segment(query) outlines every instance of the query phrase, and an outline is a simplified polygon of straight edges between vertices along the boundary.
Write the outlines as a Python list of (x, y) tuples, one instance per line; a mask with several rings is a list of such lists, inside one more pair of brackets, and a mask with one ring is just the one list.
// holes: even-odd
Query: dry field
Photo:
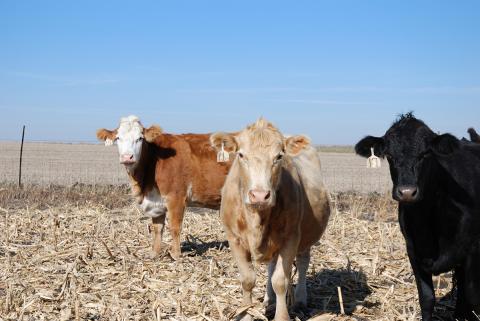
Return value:
[[(124, 169), (118, 163), (117, 146), (106, 147), (100, 144), (73, 144), (26, 142), (24, 146), (22, 173), (22, 181), (28, 184), (39, 184), (46, 185), (50, 184), (71, 185), (78, 183), (97, 185), (113, 184), (112, 185), (126, 184), (127, 180)], [(350, 191), (367, 192), (378, 192), (382, 193), (389, 189), (391, 185), (386, 161), (381, 169), (367, 169), (365, 165), (366, 160), (353, 154), (352, 147), (332, 146), (319, 147), (324, 181), (328, 189), (333, 192)], [(18, 163), (20, 144), (16, 142), (0, 142), (0, 182), (14, 183), (18, 181)]]
[[(86, 186), (58, 187), (26, 186), (22, 191), (10, 185), (0, 185), (0, 320), (230, 320), (246, 309), (240, 306), (241, 295), (237, 271), (220, 225), (218, 212), (195, 209), (190, 209), (186, 216), (182, 237), (183, 257), (175, 262), (169, 256), (167, 246), (161, 258), (150, 259), (150, 238), (147, 222), (133, 204), (125, 186)], [(308, 273), (308, 308), (290, 313), (297, 320), (417, 320), (419, 310), (416, 289), (395, 215), (396, 207), (388, 195), (371, 194), (336, 193), (332, 195), (334, 202), (334, 212), (324, 237), (313, 249), (312, 260)], [(451, 320), (451, 276), (443, 275), (435, 280), (437, 295), (441, 300), (435, 309), (438, 320)], [(265, 266), (257, 266), (257, 286), (254, 293), (257, 302), (247, 311), (258, 320), (265, 320), (265, 310), (261, 304), (266, 280)], [(341, 313), (337, 287), (342, 292), (344, 313)], [(267, 315), (271, 317), (271, 309), (267, 309)], [(168, 232), (164, 241), (169, 242)]]

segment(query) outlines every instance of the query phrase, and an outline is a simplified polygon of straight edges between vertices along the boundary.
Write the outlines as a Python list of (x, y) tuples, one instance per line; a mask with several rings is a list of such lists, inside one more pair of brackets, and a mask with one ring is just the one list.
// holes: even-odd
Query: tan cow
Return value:
[[(320, 177), (320, 163), (318, 155), (305, 136), (294, 136), (286, 138), (269, 122), (261, 119), (237, 134), (215, 133), (210, 138), (211, 144), (218, 150), (223, 145), (226, 150), (237, 153), (222, 190), (221, 216), (229, 243), (240, 272), (240, 279), (243, 290), (243, 303), (247, 305), (252, 303), (252, 292), (256, 277), (251, 260), (268, 263), (268, 282), (264, 302), (267, 306), (276, 302), (275, 320), (289, 320), (286, 299), (286, 292), (290, 279), (291, 268), (295, 257), (298, 271), (298, 283), (295, 290), (295, 304), (305, 306), (307, 302), (306, 283), (306, 274), (310, 259), (310, 248), (321, 236), (326, 228), (330, 212), (330, 204), (329, 197)], [(243, 319), (250, 319), (249, 315), (244, 314)]]
[(180, 244), (180, 233), (186, 206), (195, 206), (216, 209), (220, 206), (221, 190), (231, 162), (217, 163), (216, 158), (216, 152), (210, 145), (209, 140), (210, 134), (188, 134), (176, 135), (164, 133), (158, 125), (145, 129), (136, 116), (121, 118), (119, 127), (114, 130), (101, 129), (97, 131), (98, 139), (105, 141), (107, 145), (115, 142), (118, 146), (120, 164), (124, 164), (128, 175), (133, 194), (146, 215), (152, 218), (153, 232), (153, 248), (154, 254), (159, 254), (161, 250), (161, 243), (165, 219), (168, 215), (170, 233), (172, 237), (171, 256), (176, 259), (181, 255)]

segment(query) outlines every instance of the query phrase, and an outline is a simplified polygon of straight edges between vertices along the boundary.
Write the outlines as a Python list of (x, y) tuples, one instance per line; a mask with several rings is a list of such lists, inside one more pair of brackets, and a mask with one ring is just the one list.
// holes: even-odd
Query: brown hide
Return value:
[[(180, 257), (180, 233), (186, 206), (194, 206), (215, 209), (219, 209), (221, 198), (221, 189), (232, 162), (222, 163), (216, 163), (216, 153), (209, 143), (209, 134), (190, 134), (176, 135), (163, 133), (157, 135), (148, 142), (143, 141), (142, 154), (138, 166), (129, 175), (132, 191), (137, 200), (141, 204), (145, 197), (152, 189), (156, 189), (162, 197), (166, 198), (166, 207), (170, 230), (172, 237), (172, 246), (171, 255), (175, 258)], [(155, 254), (160, 253), (164, 220), (153, 219), (154, 227), (154, 242), (153, 246)]]

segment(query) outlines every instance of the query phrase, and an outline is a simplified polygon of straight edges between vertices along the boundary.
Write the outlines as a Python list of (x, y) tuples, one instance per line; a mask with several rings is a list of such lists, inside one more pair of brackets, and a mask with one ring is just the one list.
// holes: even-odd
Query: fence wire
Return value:
[[(59, 185), (87, 184), (100, 185), (112, 185), (129, 184), (124, 167), (119, 164), (116, 146), (106, 147), (100, 144), (76, 144), (54, 143), (25, 142), (23, 154), (22, 177), (22, 184)], [(364, 193), (375, 192), (382, 193), (392, 188), (388, 168), (387, 161), (382, 162), (382, 169), (366, 169), (366, 160), (351, 153), (336, 153), (319, 151), (322, 164), (322, 174), (325, 185), (332, 192), (356, 191)], [(20, 142), (0, 142), (0, 181), (6, 183), (18, 183)]]

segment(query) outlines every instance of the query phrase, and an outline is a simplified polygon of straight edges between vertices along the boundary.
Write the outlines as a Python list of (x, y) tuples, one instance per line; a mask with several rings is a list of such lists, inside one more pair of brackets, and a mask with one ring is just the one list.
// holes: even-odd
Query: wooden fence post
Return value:
[(25, 130), (25, 125), (23, 125), (22, 135), (21, 146), (20, 152), (19, 167), (19, 173), (18, 184), (20, 188), (22, 187), (21, 180), (22, 161), (23, 151), (24, 138)]

